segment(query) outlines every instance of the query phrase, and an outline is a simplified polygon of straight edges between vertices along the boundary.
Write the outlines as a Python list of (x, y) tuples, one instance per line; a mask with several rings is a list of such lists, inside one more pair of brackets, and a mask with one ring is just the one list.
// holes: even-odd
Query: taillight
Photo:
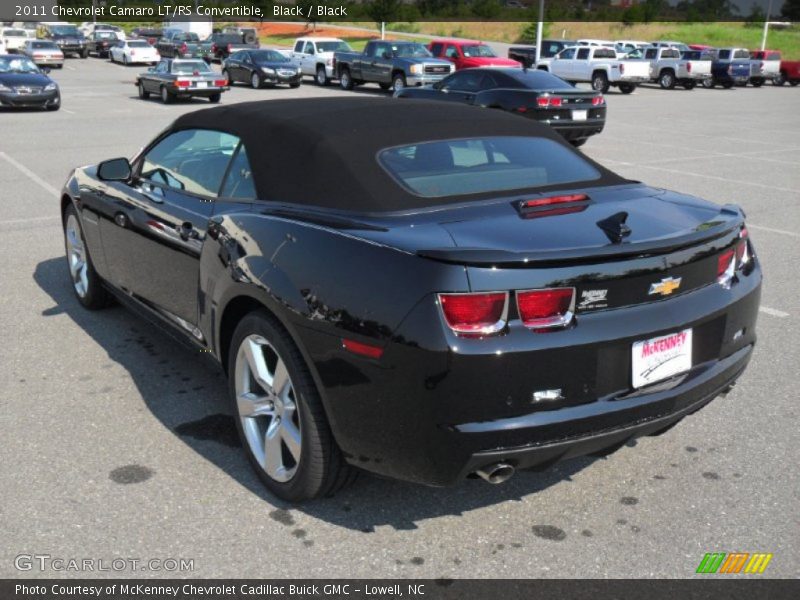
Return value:
[(592, 105), (595, 106), (602, 105), (604, 102), (604, 97), (601, 95), (592, 98)]
[(717, 282), (727, 289), (731, 286), (735, 273), (735, 252), (734, 247), (722, 253), (718, 258), (717, 271)]
[(211, 51), (212, 53), (216, 53), (218, 47), (217, 47), (216, 43), (212, 43)]
[(567, 287), (522, 291), (518, 291), (516, 295), (518, 312), (525, 327), (536, 330), (541, 330), (567, 326), (572, 321), (574, 310), (575, 288)]
[(214, 81), (214, 85), (218, 87), (224, 86), (228, 84), (228, 81), (225, 79), (219, 79), (221, 80), (216, 80)]
[(183, 53), (187, 53), (188, 49), (188, 47), (186, 43), (185, 42), (181, 45), (180, 50), (180, 52)]
[(227, 49), (228, 53), (231, 53), (232, 51), (232, 44), (228, 44)]
[(624, 74), (625, 68), (625, 66), (622, 62), (619, 67), (620, 74)]
[(691, 73), (692, 69), (692, 64), (691, 62), (687, 62), (686, 66), (687, 70), (687, 72)]
[(750, 263), (751, 257), (749, 246), (749, 234), (747, 228), (743, 227), (740, 231), (739, 237), (739, 241), (736, 247), (736, 269), (739, 270), (744, 268)]
[(737, 272), (742, 270), (749, 264), (752, 259), (749, 243), (749, 236), (747, 228), (743, 226), (739, 233), (739, 238), (734, 246), (724, 252), (718, 257), (717, 272), (717, 282), (727, 289), (732, 285)]
[(555, 96), (545, 96), (537, 98), (537, 107), (558, 107), (562, 106), (562, 98)]
[(190, 81), (186, 80), (176, 80), (175, 82), (175, 86), (180, 88), (189, 87), (191, 83)]
[(438, 298), (446, 323), (454, 332), (460, 335), (475, 337), (494, 334), (502, 331), (506, 324), (508, 301), (509, 292), (493, 292), (489, 293), (438, 294)]

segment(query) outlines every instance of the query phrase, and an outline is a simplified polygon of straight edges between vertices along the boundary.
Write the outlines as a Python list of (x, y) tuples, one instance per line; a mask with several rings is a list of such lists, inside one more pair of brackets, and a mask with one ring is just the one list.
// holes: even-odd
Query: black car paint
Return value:
[[(28, 107), (54, 107), (60, 105), (60, 91), (58, 87), (52, 90), (46, 91), (45, 87), (55, 82), (43, 72), (33, 73), (0, 73), (0, 84), (12, 88), (15, 92), (6, 92), (0, 91), (0, 106), (4, 106), (21, 108)], [(19, 88), (32, 91), (19, 92)]]
[[(584, 140), (603, 131), (607, 114), (605, 101), (599, 106), (592, 106), (592, 98), (603, 96), (599, 92), (580, 89), (546, 72), (530, 71), (532, 77), (554, 78), (561, 82), (556, 86), (526, 87), (518, 80), (509, 76), (504, 68), (480, 68), (457, 71), (440, 82), (422, 87), (407, 87), (394, 95), (399, 98), (410, 98), (451, 102), (503, 110), (550, 125), (566, 139), (572, 141)], [(463, 77), (470, 72), (491, 74), (495, 79), (494, 87), (477, 91), (457, 89), (448, 89), (449, 82)], [(562, 99), (560, 107), (539, 107), (536, 100), (541, 96), (556, 96)], [(587, 110), (587, 120), (572, 120), (573, 110)]]
[[(402, 213), (353, 215), (266, 202), (217, 201), (165, 191), (142, 190), (136, 178), (129, 183), (98, 181), (95, 166), (75, 170), (64, 188), (61, 206), (76, 205), (95, 268), (121, 298), (170, 329), (193, 347), (225, 364), (232, 326), (246, 311), (262, 306), (272, 312), (298, 346), (319, 389), (335, 438), (349, 461), (375, 473), (435, 485), (451, 484), (478, 468), (504, 460), (520, 467), (546, 466), (559, 459), (617, 447), (635, 436), (657, 432), (706, 403), (733, 383), (748, 363), (754, 343), (762, 273), (756, 258), (729, 290), (715, 283), (717, 255), (736, 241), (744, 219), (739, 210), (638, 184), (582, 189), (591, 199), (586, 207), (568, 214), (527, 218), (516, 209), (516, 196)], [(435, 293), (526, 289), (570, 285), (579, 289), (609, 289), (609, 307), (578, 310), (573, 327), (540, 335), (523, 327), (512, 310), (504, 334), (483, 339), (459, 338), (443, 325)], [(693, 326), (696, 340), (691, 372), (643, 390), (630, 389), (631, 343)], [(452, 261), (424, 258), (425, 249), (462, 250), (472, 245), (514, 250), (520, 259), (501, 268), (469, 259)], [(610, 245), (596, 221), (623, 208), (630, 212), (626, 255), (615, 260), (598, 259)], [(655, 301), (646, 294), (649, 284), (676, 273), (689, 283), (679, 294)], [(383, 347), (380, 360), (358, 357), (342, 349), (343, 337)], [(547, 406), (534, 406), (531, 391), (563, 387), (565, 398)], [(662, 253), (652, 249), (653, 243), (693, 234), (694, 243)], [(585, 248), (585, 258), (561, 260), (557, 256), (573, 243)], [(535, 252), (552, 255), (531, 268), (523, 255)]]
[[(255, 53), (256, 58), (248, 51), (237, 51), (224, 59), (222, 67), (228, 74), (230, 83), (250, 83), (253, 74), (256, 73), (262, 81), (272, 84), (284, 83), (291, 85), (299, 85), (302, 81), (302, 73), (297, 73), (297, 68), (288, 59), (284, 61), (267, 61), (258, 59), (258, 52)], [(278, 73), (279, 69), (291, 71), (291, 75), (282, 76)], [(272, 68), (276, 72), (272, 74), (264, 73), (263, 68)]]

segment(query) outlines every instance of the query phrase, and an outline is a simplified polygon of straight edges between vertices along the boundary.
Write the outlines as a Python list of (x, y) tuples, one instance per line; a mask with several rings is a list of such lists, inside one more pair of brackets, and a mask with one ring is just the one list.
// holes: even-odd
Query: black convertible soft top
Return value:
[[(382, 149), (427, 141), (461, 138), (511, 136), (543, 137), (568, 145), (558, 134), (545, 125), (500, 111), (448, 103), (384, 98), (359, 98), (355, 97), (261, 101), (235, 104), (197, 111), (178, 117), (172, 129), (200, 128), (224, 131), (240, 137), (247, 150), (259, 198), (265, 200), (360, 212), (400, 211), (494, 196), (498, 193), (432, 198), (425, 198), (412, 194), (391, 177), (378, 162), (377, 155)], [(599, 171), (601, 178), (587, 183), (593, 186), (621, 184), (625, 180), (585, 157)], [(529, 191), (548, 191), (549, 187)]]

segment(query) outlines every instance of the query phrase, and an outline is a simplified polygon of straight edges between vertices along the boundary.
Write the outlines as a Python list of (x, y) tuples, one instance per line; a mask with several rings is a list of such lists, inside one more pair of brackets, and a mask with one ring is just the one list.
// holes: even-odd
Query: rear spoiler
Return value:
[(738, 238), (739, 231), (744, 224), (743, 216), (737, 207), (727, 204), (719, 213), (728, 217), (724, 220), (710, 221), (703, 224), (702, 228), (680, 236), (635, 243), (623, 242), (594, 247), (546, 251), (514, 252), (496, 249), (459, 247), (424, 249), (415, 252), (418, 256), (448, 263), (472, 266), (521, 267), (595, 263), (601, 261), (616, 261), (631, 258), (666, 254), (703, 243), (725, 238), (722, 247), (726, 246)]

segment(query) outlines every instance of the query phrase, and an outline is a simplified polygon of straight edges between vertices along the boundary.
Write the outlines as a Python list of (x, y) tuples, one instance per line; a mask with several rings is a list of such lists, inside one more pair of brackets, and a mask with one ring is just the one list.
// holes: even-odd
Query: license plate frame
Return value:
[(586, 121), (588, 118), (588, 110), (572, 110), (572, 121)]
[(636, 389), (669, 379), (675, 376), (689, 371), (692, 367), (693, 333), (692, 328), (687, 328), (680, 331), (635, 342), (631, 346), (631, 375), (632, 387)]

